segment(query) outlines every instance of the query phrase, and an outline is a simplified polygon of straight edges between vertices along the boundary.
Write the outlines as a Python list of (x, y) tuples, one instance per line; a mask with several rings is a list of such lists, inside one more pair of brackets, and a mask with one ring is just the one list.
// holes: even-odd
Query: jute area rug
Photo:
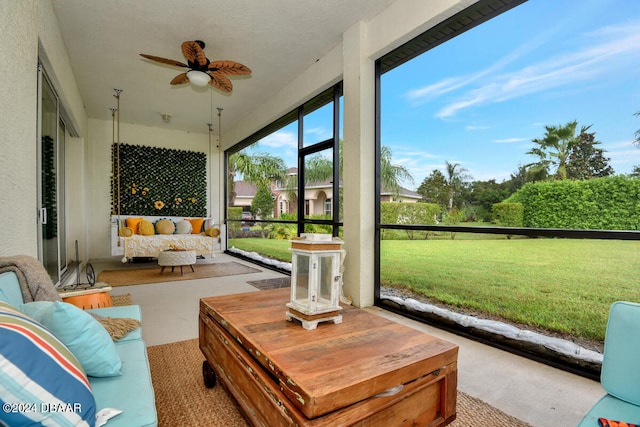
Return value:
[[(202, 364), (204, 357), (199, 349), (197, 339), (149, 347), (148, 352), (155, 395), (159, 426), (176, 426), (243, 427), (248, 426), (234, 400), (220, 384), (208, 390), (204, 385), (202, 375)], [(449, 425), (453, 427), (505, 427), (531, 427), (527, 424), (510, 416), (480, 400), (459, 391), (457, 401), (457, 419)]]
[(103, 282), (113, 287), (155, 283), (187, 280), (245, 274), (258, 272), (262, 271), (236, 262), (221, 262), (223, 263), (199, 264), (194, 265), (194, 272), (188, 267), (183, 269), (184, 274), (181, 274), (180, 268), (175, 268), (173, 272), (167, 267), (161, 274), (161, 266), (141, 268), (130, 268), (115, 270), (104, 270), (97, 275), (97, 282)]

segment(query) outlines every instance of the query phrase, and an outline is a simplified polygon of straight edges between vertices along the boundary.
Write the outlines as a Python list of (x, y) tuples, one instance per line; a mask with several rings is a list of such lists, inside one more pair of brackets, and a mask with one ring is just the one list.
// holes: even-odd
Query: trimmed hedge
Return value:
[(411, 203), (389, 202), (381, 202), (381, 222), (388, 224), (424, 224), (428, 225), (435, 224), (437, 216), (441, 213), (440, 205), (431, 203)]
[(616, 176), (580, 181), (569, 180), (529, 183), (525, 185), (504, 202), (511, 203), (521, 203), (523, 207), (523, 223), (524, 227), (542, 228), (592, 229), (613, 230), (640, 230), (640, 180), (621, 176)]
[[(420, 202), (416, 203), (381, 202), (381, 222), (388, 224), (421, 224), (430, 225), (435, 224), (441, 211), (440, 205), (431, 203), (424, 203)], [(409, 239), (413, 240), (419, 237), (428, 238), (429, 232), (418, 232), (414, 230), (405, 230)], [(382, 230), (382, 237), (385, 238), (385, 230)]]
[(494, 204), (492, 208), (492, 213), (495, 221), (498, 225), (508, 227), (523, 227), (523, 216), (524, 208), (521, 203), (509, 203), (503, 202)]

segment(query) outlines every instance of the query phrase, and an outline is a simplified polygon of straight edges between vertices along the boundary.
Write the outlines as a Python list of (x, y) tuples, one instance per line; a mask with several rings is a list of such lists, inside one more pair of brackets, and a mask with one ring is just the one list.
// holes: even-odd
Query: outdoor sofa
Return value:
[[(124, 256), (123, 261), (129, 261), (135, 258), (157, 258), (160, 252), (166, 250), (173, 245), (182, 249), (195, 251), (197, 256), (214, 255), (215, 251), (220, 249), (220, 243), (219, 239), (220, 229), (210, 218), (192, 218), (157, 216), (125, 215), (112, 215), (110, 232), (111, 238), (111, 256)], [(141, 234), (137, 227), (141, 219), (154, 225), (154, 232), (149, 234)], [(170, 221), (174, 227), (170, 233), (160, 233), (155, 226), (161, 220)], [(181, 232), (179, 225), (188, 221), (193, 224), (192, 229), (187, 232)], [(130, 228), (130, 236), (124, 237), (120, 235), (123, 228)]]
[[(70, 304), (60, 301), (46, 271), (40, 262), (30, 257), (0, 257), (0, 384), (0, 400), (5, 405), (0, 413), (0, 424), (13, 425), (24, 425), (28, 418), (47, 416), (48, 425), (74, 425), (73, 415), (84, 418), (77, 425), (94, 425), (92, 421), (102, 409), (111, 408), (123, 411), (108, 421), (107, 427), (136, 427), (157, 426), (155, 399), (146, 347), (139, 326), (115, 342), (100, 322), (88, 312), (98, 315), (100, 319), (116, 318), (141, 320), (141, 308), (137, 305), (106, 307), (84, 311)], [(72, 414), (63, 414), (60, 402), (68, 404)], [(58, 408), (49, 405), (53, 400), (59, 402)], [(79, 361), (82, 370), (75, 369)], [(54, 411), (46, 415), (46, 408)]]

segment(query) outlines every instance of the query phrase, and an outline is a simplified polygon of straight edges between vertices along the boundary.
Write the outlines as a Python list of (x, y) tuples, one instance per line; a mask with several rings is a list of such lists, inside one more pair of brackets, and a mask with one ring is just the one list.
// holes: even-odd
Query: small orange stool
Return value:
[(112, 287), (101, 287), (91, 289), (72, 291), (61, 293), (62, 301), (72, 304), (82, 309), (91, 309), (108, 307), (112, 307), (113, 303), (109, 293)]

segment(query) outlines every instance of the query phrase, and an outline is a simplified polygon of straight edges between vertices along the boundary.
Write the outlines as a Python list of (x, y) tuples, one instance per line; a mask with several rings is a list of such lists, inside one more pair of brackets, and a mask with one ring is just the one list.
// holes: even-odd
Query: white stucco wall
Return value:
[(65, 95), (61, 100), (64, 107), (68, 124), (82, 139), (86, 126), (86, 117), (52, 5), (48, 0), (0, 1), (0, 4), (0, 71), (3, 93), (0, 99), (0, 174), (4, 189), (0, 192), (0, 215), (8, 220), (0, 222), (0, 237), (3, 243), (0, 247), (0, 255), (11, 255), (24, 254), (38, 257), (37, 189), (38, 181), (37, 170), (38, 164), (37, 137), (37, 68), (39, 54), (43, 61), (57, 93)]
[(0, 79), (2, 83), (3, 93), (0, 99), (0, 168), (2, 187), (0, 194), (0, 216), (5, 219), (0, 222), (0, 255), (24, 254), (37, 256), (36, 211), (36, 125), (35, 106), (37, 99), (37, 25), (35, 0), (0, 2), (0, 57)]

